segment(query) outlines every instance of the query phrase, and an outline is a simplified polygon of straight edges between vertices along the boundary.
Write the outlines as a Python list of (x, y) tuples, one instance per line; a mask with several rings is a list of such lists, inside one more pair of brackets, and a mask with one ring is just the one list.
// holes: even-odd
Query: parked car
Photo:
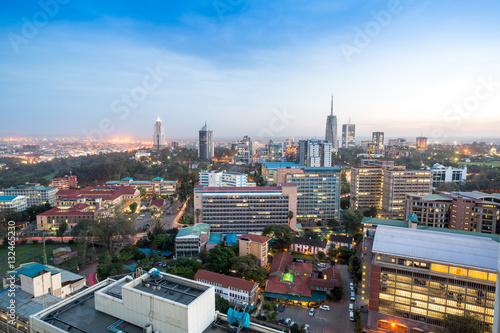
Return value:
[(290, 318), (286, 318), (284, 322), (286, 326), (287, 325), (288, 326), (290, 324), (291, 320)]
[(282, 317), (279, 318), (279, 323), (282, 324), (284, 323), (284, 318)]
[(350, 321), (354, 321), (354, 315), (353, 311), (350, 311), (349, 314), (349, 319)]
[(350, 299), (351, 301), (355, 301), (355, 295), (354, 291), (351, 291), (350, 295)]
[(354, 311), (354, 304), (350, 303), (352, 304), (349, 304), (349, 309), (350, 313), (352, 311)]
[(291, 327), (295, 324), (294, 320), (293, 322), (292, 320), (289, 325)]
[(284, 304), (283, 306), (282, 304), (279, 308), (279, 312), (283, 312), (285, 308)]
[(325, 268), (326, 266), (326, 264), (324, 263), (320, 263), (316, 265), (318, 266), (316, 267)]
[(315, 308), (311, 308), (309, 312), (309, 316), (313, 316), (315, 311)]
[(319, 307), (321, 310), (325, 310), (329, 311), (330, 309), (331, 308), (327, 305), (322, 305)]
[(310, 326), (307, 324), (305, 324), (304, 329), (305, 332), (310, 332)]
[(350, 288), (353, 289), (354, 289), (354, 287), (353, 282), (350, 282)]

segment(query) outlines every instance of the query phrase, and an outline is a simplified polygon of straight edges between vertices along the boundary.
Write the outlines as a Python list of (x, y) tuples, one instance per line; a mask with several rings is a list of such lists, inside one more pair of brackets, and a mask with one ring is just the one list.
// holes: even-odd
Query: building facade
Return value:
[(60, 178), (54, 178), (49, 185), (50, 186), (54, 186), (58, 188), (59, 189), (63, 189), (76, 188), (78, 185), (77, 176), (69, 176), (65, 176)]
[(212, 161), (214, 156), (214, 151), (213, 132), (214, 131), (210, 130), (206, 122), (199, 132), (199, 159), (206, 161)]
[(251, 305), (255, 305), (258, 299), (258, 290), (259, 284), (257, 283), (234, 277), (199, 269), (194, 276), (194, 280), (200, 282), (207, 284), (214, 287), (216, 293), (231, 303), (240, 303)]
[(268, 185), (273, 185), (275, 186), (280, 183), (282, 183), (285, 181), (278, 182), (278, 168), (299, 168), (302, 166), (293, 162), (263, 162), (261, 168), (261, 172), (262, 176)]
[(253, 158), (254, 154), (253, 149), (253, 145), (252, 141), (250, 137), (246, 135), (247, 136), (244, 136), (242, 140), (238, 141), (236, 145), (236, 151), (235, 162), (238, 163), (249, 164), (253, 163)]
[(288, 224), (292, 229), (296, 230), (297, 200), (297, 186), (293, 184), (282, 184), (276, 187), (195, 187), (194, 194), (195, 223), (206, 223), (210, 225), (212, 232), (219, 232), (240, 234), (261, 232), (267, 224)]
[(301, 253), (308, 254), (316, 255), (320, 251), (326, 254), (328, 250), (328, 242), (323, 240), (303, 237), (296, 237), (293, 241), (291, 247), (292, 251)]
[(488, 238), (440, 231), (445, 229), (424, 230), (380, 225), (374, 230), (366, 231), (363, 243), (363, 267), (361, 293), (361, 306), (368, 306), (368, 328), (407, 333), (414, 332), (435, 332), (437, 327), (441, 327), (446, 314), (462, 316), (466, 313), (472, 314), (486, 325), (486, 330), (491, 331), (494, 310), (499, 246), (498, 242)]
[(430, 167), (426, 167), (426, 170), (430, 170), (433, 171), (433, 187), (438, 188), (440, 184), (448, 183), (452, 183), (461, 184), (466, 182), (467, 174), (467, 167), (465, 164), (462, 168), (450, 167), (452, 166), (446, 167), (437, 163)]
[(158, 150), (163, 148), (166, 147), (166, 143), (165, 139), (164, 128), (163, 124), (159, 116), (158, 117), (154, 125), (153, 142), (153, 149), (157, 149)]
[(239, 256), (244, 256), (250, 254), (252, 254), (256, 256), (260, 266), (267, 266), (268, 263), (269, 237), (261, 236), (253, 234), (244, 234), (238, 238), (239, 252)]
[(27, 203), (27, 197), (18, 195), (16, 196), (12, 195), (10, 196), (0, 195), (0, 212), (8, 210), (18, 212), (26, 210), (28, 208)]
[(427, 149), (428, 139), (427, 137), (417, 137), (416, 140), (416, 149), (419, 150), (425, 150)]
[(372, 135), (372, 145), (370, 149), (371, 151), (369, 152), (376, 154), (382, 154), (384, 150), (385, 145), (384, 144), (384, 132), (373, 132)]
[(356, 146), (355, 141), (355, 124), (351, 124), (350, 123), (346, 124), (342, 124), (342, 147), (345, 148), (352, 148)]
[(382, 208), (393, 218), (399, 218), (404, 219), (406, 194), (409, 193), (413, 193), (419, 195), (425, 195), (432, 194), (432, 178), (433, 172), (424, 170), (404, 170), (384, 169), (383, 173), (382, 200)]
[(248, 185), (247, 179), (248, 175), (244, 173), (232, 172), (227, 172), (225, 170), (221, 171), (199, 171), (199, 185), (203, 186), (212, 187), (244, 187)]
[(446, 196), (441, 194), (436, 194), (420, 195), (408, 193), (406, 196), (404, 217), (407, 217), (414, 213), (417, 218), (417, 222), (430, 227), (447, 228), (450, 226), (450, 215), (452, 203), (452, 198)]
[(171, 196), (175, 195), (177, 190), (178, 182), (173, 180), (165, 180), (161, 177), (157, 177), (151, 180), (135, 180), (131, 177), (127, 177), (120, 180), (107, 181), (106, 185), (113, 186), (128, 186), (141, 187), (145, 190), (147, 195)]
[(301, 168), (278, 168), (278, 183), (292, 183), (297, 185), (297, 218), (303, 220), (309, 219), (325, 221), (331, 219), (340, 219), (340, 175), (341, 169), (337, 167), (305, 167)]
[(54, 204), (55, 196), (59, 188), (52, 186), (43, 186), (38, 183), (26, 183), (25, 185), (21, 185), (1, 190), (7, 196), (25, 196), (27, 201), (27, 206), (40, 205), (46, 203)]
[(324, 141), (313, 139), (307, 140), (299, 140), (299, 164), (303, 166), (312, 167), (331, 167), (332, 157), (332, 143), (328, 141)]
[(362, 210), (367, 209), (373, 206), (378, 209), (382, 208), (383, 173), (383, 169), (378, 167), (355, 167), (351, 169), (350, 198), (350, 207), (354, 210)]
[(198, 256), (201, 250), (206, 244), (210, 237), (210, 225), (203, 223), (199, 223), (191, 227), (181, 228), (176, 236), (175, 241), (175, 251), (176, 257), (193, 257)]
[(331, 103), (331, 113), (327, 117), (325, 135), (325, 140), (326, 142), (330, 142), (332, 144), (331, 148), (335, 150), (339, 149), (338, 148), (338, 143), (337, 122), (337, 116), (333, 114), (333, 96), (332, 94)]

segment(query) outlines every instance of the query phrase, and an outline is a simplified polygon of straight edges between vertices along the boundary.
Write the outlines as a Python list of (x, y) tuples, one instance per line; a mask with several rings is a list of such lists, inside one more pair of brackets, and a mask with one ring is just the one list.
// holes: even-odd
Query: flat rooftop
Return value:
[[(60, 308), (56, 309), (45, 316), (42, 320), (67, 332), (81, 333), (85, 332), (92, 333), (108, 333), (113, 331), (107, 327), (115, 327), (115, 332), (120, 331), (127, 333), (142, 333), (143, 329), (120, 319), (106, 314), (95, 309), (94, 291), (88, 294), (83, 295), (80, 297)], [(102, 287), (107, 289), (107, 286)]]
[(468, 235), (454, 234), (427, 230), (403, 228), (383, 225), (379, 225), (376, 230), (372, 251), (375, 253), (385, 254), (428, 261), (455, 265), (492, 271), (496, 271), (500, 244), (493, 240), (482, 237)]
[(208, 287), (204, 289), (183, 283), (173, 279), (170, 279), (164, 275), (160, 276), (152, 275), (133, 288), (141, 291), (150, 293), (181, 304), (188, 305), (202, 294)]

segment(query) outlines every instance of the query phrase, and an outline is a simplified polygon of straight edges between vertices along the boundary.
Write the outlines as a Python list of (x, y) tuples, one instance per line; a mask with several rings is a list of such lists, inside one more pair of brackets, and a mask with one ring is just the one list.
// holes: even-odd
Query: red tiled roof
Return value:
[(164, 199), (160, 198), (159, 199), (151, 200), (151, 202), (149, 206), (153, 206), (161, 208), (164, 206), (166, 201)]
[(222, 287), (226, 288), (230, 287), (250, 292), (258, 285), (257, 283), (238, 278), (229, 276), (199, 269), (193, 278), (198, 281), (203, 280), (214, 282), (218, 284), (222, 285)]
[(66, 190), (60, 189), (56, 194), (57, 197), (65, 196), (74, 195), (79, 193), (79, 190), (72, 189), (68, 189)]
[(334, 267), (331, 267), (324, 269), (322, 272), (323, 275), (326, 275), (327, 279), (330, 280), (334, 280), (341, 281), (341, 275), (340, 270)]
[(263, 244), (269, 241), (270, 239), (269, 237), (256, 235), (252, 234), (245, 234), (241, 236), (240, 235), (239, 239), (244, 238), (246, 238), (251, 241), (255, 243), (258, 243)]
[(286, 265), (290, 265), (293, 261), (293, 256), (287, 252), (283, 252), (276, 254), (273, 258), (272, 265), (271, 263), (270, 271), (271, 273), (279, 271), (284, 272), (286, 268)]
[(309, 283), (310, 278), (305, 276), (300, 276), (294, 277), (294, 281), (293, 283), (281, 281), (279, 277), (275, 276), (270, 276), (268, 280), (266, 285), (265, 292), (281, 294), (297, 294), (304, 297), (311, 297), (311, 289)]
[(313, 265), (312, 262), (298, 263), (297, 262), (293, 265), (288, 267), (288, 269), (293, 271), (294, 273), (305, 274), (312, 274), (313, 269)]
[(95, 214), (92, 212), (82, 211), (78, 209), (74, 209), (74, 207), (73, 207), (69, 209), (65, 209), (53, 208), (49, 210), (39, 214), (36, 216), (79, 216), (77, 215), (84, 216), (92, 216)]
[(341, 286), (341, 283), (338, 281), (334, 281), (322, 279), (312, 279), (309, 281), (309, 285), (312, 286), (322, 287), (331, 288), (337, 287)]

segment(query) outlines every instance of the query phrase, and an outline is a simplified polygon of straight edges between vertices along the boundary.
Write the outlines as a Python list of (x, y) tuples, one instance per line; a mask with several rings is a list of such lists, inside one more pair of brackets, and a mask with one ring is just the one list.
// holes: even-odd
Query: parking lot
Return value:
[(344, 295), (342, 301), (328, 301), (326, 304), (330, 306), (330, 310), (328, 311), (317, 308), (313, 316), (309, 316), (309, 312), (310, 308), (298, 305), (286, 305), (284, 312), (278, 314), (278, 318), (291, 318), (292, 320), (300, 325), (305, 324), (309, 324), (311, 333), (347, 333), (354, 332), (354, 322), (349, 321), (349, 304), (354, 303), (350, 301), (350, 288), (349, 286), (350, 280), (346, 265), (340, 265), (336, 267), (340, 269), (342, 277), (342, 284)]

